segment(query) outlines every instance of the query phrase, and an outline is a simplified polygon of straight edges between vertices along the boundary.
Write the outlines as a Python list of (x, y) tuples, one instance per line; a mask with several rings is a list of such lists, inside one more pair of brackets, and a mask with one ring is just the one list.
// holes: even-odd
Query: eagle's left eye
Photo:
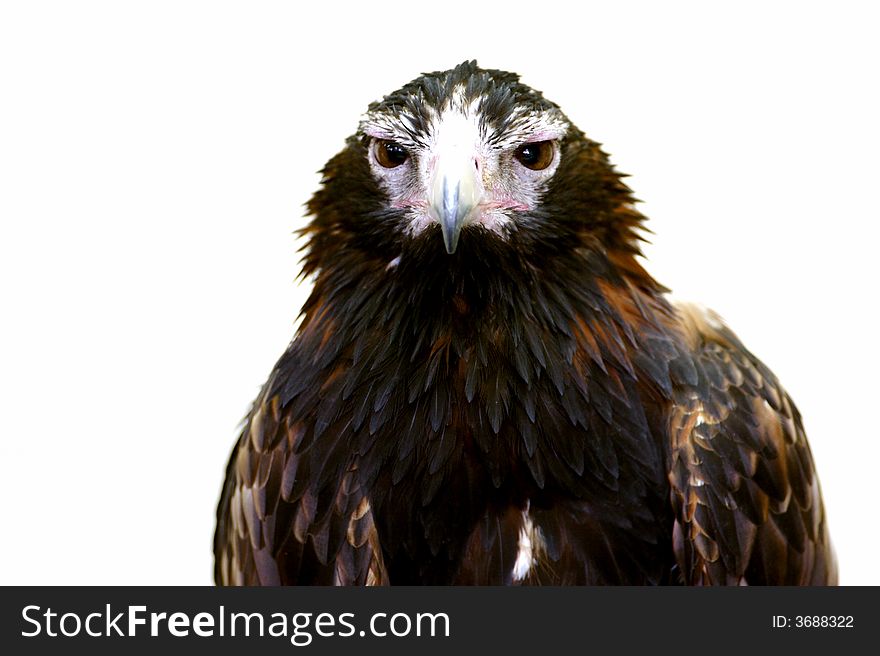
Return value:
[(374, 150), (375, 157), (377, 161), (382, 167), (389, 168), (395, 168), (405, 163), (409, 156), (408, 152), (403, 146), (396, 142), (391, 140), (380, 139), (375, 141)]
[(514, 153), (514, 157), (525, 167), (532, 170), (543, 170), (549, 167), (554, 158), (555, 148), (553, 141), (548, 140), (539, 142), (527, 143), (519, 146)]

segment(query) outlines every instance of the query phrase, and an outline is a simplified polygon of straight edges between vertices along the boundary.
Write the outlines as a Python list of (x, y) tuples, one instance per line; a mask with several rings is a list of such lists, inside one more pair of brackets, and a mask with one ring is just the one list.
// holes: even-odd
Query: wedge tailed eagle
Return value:
[(426, 74), (370, 105), (356, 132), (323, 170), (323, 183), (308, 205), (303, 275), (314, 280), (299, 329), (254, 402), (230, 459), (216, 517), (215, 582), (235, 585), (568, 584), (835, 584), (837, 572), (816, 471), (799, 412), (776, 378), (713, 312), (674, 301), (641, 265), (639, 244), (644, 218), (608, 156), (552, 103), (512, 74), (466, 62), (451, 70)]

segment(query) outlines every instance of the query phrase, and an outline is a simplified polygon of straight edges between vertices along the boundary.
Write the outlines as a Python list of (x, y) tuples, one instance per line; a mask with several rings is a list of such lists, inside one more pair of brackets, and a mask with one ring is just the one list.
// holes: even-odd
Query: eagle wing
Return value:
[(303, 448), (304, 424), (292, 415), (291, 408), (283, 408), (279, 395), (268, 396), (272, 384), (268, 383), (255, 403), (228, 464), (224, 486), (217, 512), (217, 525), (214, 541), (216, 583), (223, 585), (375, 585), (387, 582), (369, 500), (359, 485), (356, 466), (352, 462), (309, 475), (321, 460), (310, 456), (314, 452)]
[(670, 485), (675, 518), (673, 533), (675, 557), (685, 584), (764, 584), (815, 585), (836, 584), (837, 575), (835, 559), (828, 534), (818, 480), (799, 413), (773, 374), (742, 345), (735, 335), (715, 315), (691, 306), (679, 308), (690, 353), (680, 356), (670, 367), (678, 379), (670, 421)]

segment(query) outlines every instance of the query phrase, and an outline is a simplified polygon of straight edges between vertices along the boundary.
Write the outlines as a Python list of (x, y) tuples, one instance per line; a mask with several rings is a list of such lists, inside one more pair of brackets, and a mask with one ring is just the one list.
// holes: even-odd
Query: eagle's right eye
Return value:
[(380, 165), (386, 168), (395, 168), (405, 163), (409, 156), (408, 151), (401, 145), (396, 142), (389, 140), (380, 139), (375, 141), (374, 150), (375, 158)]

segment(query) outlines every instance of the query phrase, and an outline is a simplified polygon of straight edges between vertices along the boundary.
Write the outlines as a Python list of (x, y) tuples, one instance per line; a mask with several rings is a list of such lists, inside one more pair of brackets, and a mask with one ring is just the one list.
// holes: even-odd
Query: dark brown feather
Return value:
[(799, 414), (775, 378), (714, 315), (686, 306), (681, 308), (683, 331), (699, 373), (722, 396), (701, 397), (695, 384), (677, 387), (670, 423), (670, 481), (675, 512), (676, 558), (685, 583), (819, 585), (836, 583), (836, 567), (825, 521), (819, 486)]

